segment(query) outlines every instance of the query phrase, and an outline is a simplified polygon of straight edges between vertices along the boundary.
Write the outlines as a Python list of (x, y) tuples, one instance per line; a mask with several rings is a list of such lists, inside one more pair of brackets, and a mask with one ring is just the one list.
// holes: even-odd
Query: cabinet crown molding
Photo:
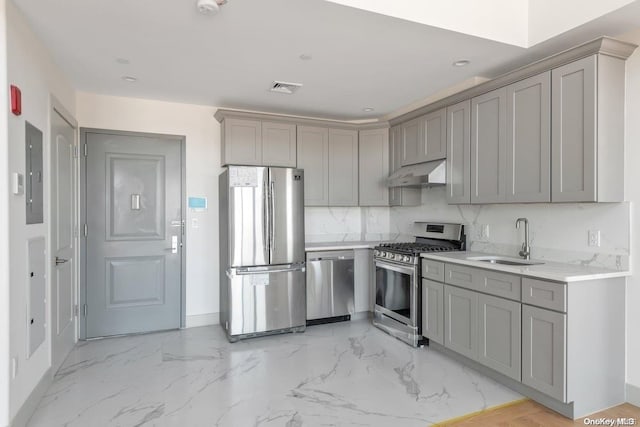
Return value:
[(449, 96), (417, 109), (394, 118), (388, 122), (393, 126), (434, 111), (483, 94), (502, 87), (580, 59), (596, 54), (609, 56), (625, 60), (633, 53), (637, 45), (607, 37), (601, 37), (539, 60), (516, 69), (485, 82)]

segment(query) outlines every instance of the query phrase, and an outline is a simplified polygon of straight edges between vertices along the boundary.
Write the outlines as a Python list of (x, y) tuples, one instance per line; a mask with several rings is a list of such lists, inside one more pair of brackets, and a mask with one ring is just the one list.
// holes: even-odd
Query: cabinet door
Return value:
[(479, 362), (493, 369), (518, 381), (521, 380), (521, 303), (486, 295), (478, 294), (478, 301), (479, 350), (478, 357)]
[(510, 202), (550, 202), (551, 198), (550, 189), (550, 113), (551, 106), (550, 95), (551, 91), (550, 72), (546, 72), (513, 84), (507, 87), (507, 148), (506, 199)]
[(447, 155), (446, 164), (447, 182), (446, 186), (447, 196), (447, 202), (450, 204), (469, 204), (471, 200), (470, 195), (470, 117), (471, 101), (467, 100), (447, 108)]
[[(390, 206), (418, 206), (421, 202), (421, 190), (418, 188), (410, 188), (392, 187), (390, 190)], [(402, 151), (403, 147), (402, 134), (402, 127), (399, 125), (392, 128), (390, 132), (390, 172), (392, 173), (402, 167)]]
[(329, 202), (329, 178), (328, 180), (329, 160), (328, 129), (324, 128), (305, 126), (299, 126), (297, 129), (297, 167), (305, 170), (304, 194), (305, 206), (328, 206)]
[(222, 158), (223, 165), (262, 165), (262, 128), (260, 120), (250, 120), (230, 118), (224, 119), (223, 149)]
[(478, 356), (478, 344), (477, 340), (478, 336), (477, 319), (478, 293), (446, 285), (444, 287), (445, 309), (445, 347), (457, 352), (473, 360), (477, 360)]
[(329, 170), (328, 174), (329, 182), (329, 206), (358, 206), (358, 135), (357, 131), (337, 129), (329, 129)]
[(551, 201), (556, 202), (592, 202), (597, 200), (596, 189), (596, 79), (596, 56), (591, 56), (552, 70), (552, 186)]
[(522, 379), (523, 383), (562, 402), (566, 402), (566, 325), (567, 315), (527, 305), (522, 305)]
[(444, 159), (446, 155), (446, 108), (433, 112), (425, 116), (422, 122), (423, 126), (423, 137), (421, 140), (422, 144), (421, 149), (418, 155), (423, 161), (428, 161), (440, 159)]
[(291, 124), (272, 122), (262, 122), (262, 165), (267, 166), (296, 167), (297, 162), (296, 153), (296, 126)]
[(444, 344), (444, 284), (429, 280), (423, 279), (422, 282), (422, 335), (427, 338), (442, 345)]
[(506, 88), (501, 88), (472, 99), (471, 107), (472, 111), (471, 124), (471, 203), (489, 203), (504, 202), (506, 198)]
[(358, 156), (359, 164), (359, 206), (389, 206), (389, 188), (386, 183), (389, 173), (389, 128), (366, 130), (359, 132), (359, 152)]
[(423, 129), (422, 118), (416, 118), (402, 124), (402, 157), (401, 162), (402, 166), (419, 163), (425, 160), (420, 155), (420, 149), (423, 144), (422, 142), (423, 138)]

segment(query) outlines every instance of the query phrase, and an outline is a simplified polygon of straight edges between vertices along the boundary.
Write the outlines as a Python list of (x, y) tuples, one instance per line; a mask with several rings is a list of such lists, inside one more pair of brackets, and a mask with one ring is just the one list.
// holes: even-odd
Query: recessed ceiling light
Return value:
[(125, 81), (133, 83), (133, 82), (137, 82), (138, 79), (136, 77), (130, 76), (124, 76), (121, 78)]
[(452, 65), (456, 67), (462, 67), (467, 65), (470, 64), (470, 61), (465, 59), (461, 60), (459, 60), (455, 61)]
[(130, 62), (128, 59), (122, 58), (116, 58), (116, 62), (123, 65), (127, 65), (131, 63)]
[(366, 107), (362, 109), (364, 110), (362, 111), (367, 112), (373, 112), (375, 109), (371, 107)]
[(304, 53), (299, 56), (299, 57), (301, 60), (305, 60), (305, 61), (313, 59), (311, 54), (304, 54)]

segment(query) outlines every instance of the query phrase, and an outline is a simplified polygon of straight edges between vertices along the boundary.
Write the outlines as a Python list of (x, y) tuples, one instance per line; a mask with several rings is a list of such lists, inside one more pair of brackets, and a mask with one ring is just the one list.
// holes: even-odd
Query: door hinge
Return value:
[(87, 223), (85, 223), (83, 229), (84, 238), (85, 237), (87, 237), (88, 233), (88, 227)]
[(83, 315), (86, 319), (87, 315), (87, 304), (84, 304), (83, 307)]
[(87, 157), (88, 147), (87, 149), (87, 145), (85, 142), (84, 147), (84, 156)]

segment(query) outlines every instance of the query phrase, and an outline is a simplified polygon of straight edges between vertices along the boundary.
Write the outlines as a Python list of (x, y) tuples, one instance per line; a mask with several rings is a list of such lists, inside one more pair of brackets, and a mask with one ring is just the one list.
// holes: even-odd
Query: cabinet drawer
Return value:
[(498, 296), (519, 301), (521, 294), (521, 280), (520, 276), (504, 273), (453, 264), (445, 264), (445, 283), (463, 287)]
[(422, 278), (442, 282), (444, 282), (445, 268), (444, 270), (445, 263), (430, 260), (422, 259), (422, 266), (421, 270), (422, 274)]
[(522, 278), (522, 301), (528, 304), (562, 312), (567, 312), (566, 301), (567, 285), (564, 283), (552, 282), (528, 278)]

